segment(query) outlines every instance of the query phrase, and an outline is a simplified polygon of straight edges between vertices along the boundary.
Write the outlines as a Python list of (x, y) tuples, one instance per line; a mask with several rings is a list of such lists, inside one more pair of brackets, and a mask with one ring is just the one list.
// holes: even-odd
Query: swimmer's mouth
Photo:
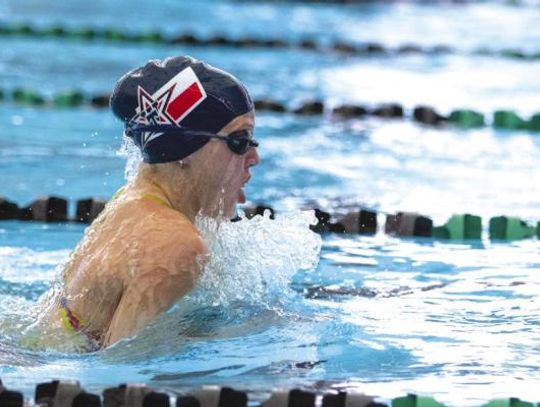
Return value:
[(245, 186), (249, 181), (251, 177), (251, 175), (250, 173), (244, 182), (243, 182), (238, 194), (238, 201), (240, 204), (244, 204), (246, 201), (246, 197), (244, 189)]

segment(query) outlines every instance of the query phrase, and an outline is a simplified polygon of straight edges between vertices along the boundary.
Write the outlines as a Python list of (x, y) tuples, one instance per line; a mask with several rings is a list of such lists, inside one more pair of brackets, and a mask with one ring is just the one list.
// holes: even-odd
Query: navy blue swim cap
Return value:
[[(126, 133), (141, 150), (145, 163), (162, 163), (180, 160), (201, 148), (210, 140), (206, 137), (196, 137), (197, 132), (206, 133), (216, 133), (236, 117), (253, 110), (253, 103), (243, 84), (230, 74), (188, 56), (181, 56), (162, 60), (151, 60), (145, 66), (132, 70), (119, 79), (110, 98), (110, 105), (113, 113), (125, 123)], [(170, 129), (171, 125), (178, 127), (178, 131), (161, 133), (137, 131), (137, 126), (162, 125)], [(182, 134), (184, 128), (186, 135)]]

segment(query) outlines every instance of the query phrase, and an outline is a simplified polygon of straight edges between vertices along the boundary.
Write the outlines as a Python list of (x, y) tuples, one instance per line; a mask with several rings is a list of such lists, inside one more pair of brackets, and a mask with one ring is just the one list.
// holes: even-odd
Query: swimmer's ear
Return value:
[(191, 166), (192, 164), (192, 158), (190, 157), (185, 157), (184, 159), (178, 160), (174, 162), (175, 166), (181, 168), (186, 168)]

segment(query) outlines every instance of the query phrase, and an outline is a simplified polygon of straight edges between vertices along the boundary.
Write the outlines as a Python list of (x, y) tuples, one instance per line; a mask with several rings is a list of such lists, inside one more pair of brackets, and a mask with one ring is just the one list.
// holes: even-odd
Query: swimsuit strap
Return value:
[(85, 338), (87, 342), (87, 351), (96, 351), (100, 349), (100, 342), (98, 337), (87, 329), (87, 324), (67, 306), (67, 300), (64, 296), (60, 302), (59, 315), (63, 327), (69, 334), (74, 335), (78, 333), (82, 334)]
[[(153, 201), (163, 206), (165, 206), (169, 208), (172, 208), (172, 206), (166, 198), (161, 197), (157, 195), (149, 194), (142, 194), (140, 197), (143, 199)], [(113, 196), (112, 199), (113, 200), (117, 199), (120, 195), (122, 195), (125, 190), (125, 186), (118, 189)]]
[(112, 200), (114, 200), (118, 198), (125, 190), (125, 186), (122, 186), (115, 192), (111, 199)]
[(140, 198), (153, 201), (161, 205), (165, 206), (169, 208), (172, 208), (171, 204), (166, 199), (156, 195), (148, 194), (144, 194), (140, 196), (142, 197)]

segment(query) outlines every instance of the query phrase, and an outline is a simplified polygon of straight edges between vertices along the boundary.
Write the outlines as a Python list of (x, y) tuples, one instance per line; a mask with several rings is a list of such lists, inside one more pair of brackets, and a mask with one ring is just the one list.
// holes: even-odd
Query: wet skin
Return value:
[[(246, 202), (243, 188), (250, 178), (250, 168), (260, 162), (256, 149), (251, 148), (243, 155), (234, 154), (223, 141), (211, 140), (201, 149), (179, 163), (153, 164), (142, 164), (136, 177), (106, 208), (88, 229), (66, 266), (63, 277), (63, 295), (68, 301), (69, 308), (87, 324), (87, 330), (97, 337), (102, 346), (106, 346), (133, 335), (142, 328), (154, 317), (164, 311), (193, 288), (208, 259), (207, 249), (194, 225), (195, 216), (200, 215), (231, 219), (236, 204)], [(238, 130), (253, 130), (254, 114), (250, 112), (232, 120), (218, 134), (226, 136)], [(45, 316), (49, 324), (60, 327), (58, 315), (58, 297)], [(144, 198), (150, 195), (160, 200)]]

